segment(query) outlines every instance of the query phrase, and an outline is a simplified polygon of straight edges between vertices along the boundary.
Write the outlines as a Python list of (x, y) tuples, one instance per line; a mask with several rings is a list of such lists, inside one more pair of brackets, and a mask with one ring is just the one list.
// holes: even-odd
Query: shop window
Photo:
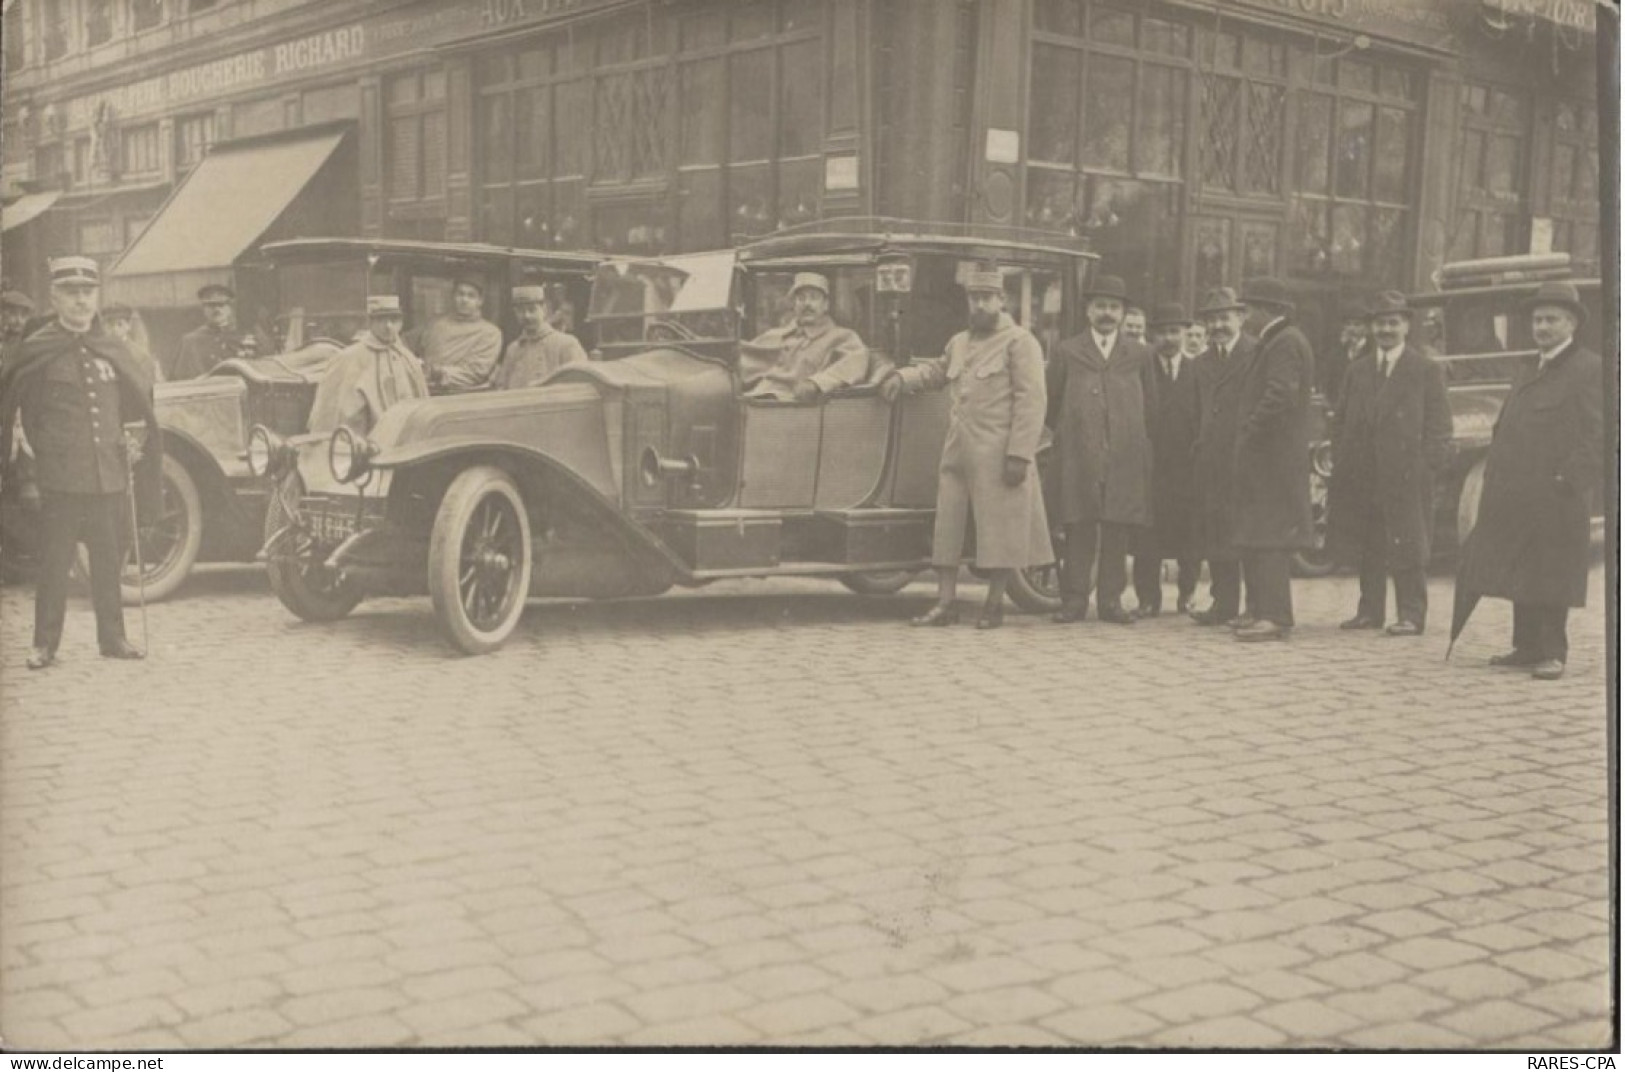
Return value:
[(1549, 154), (1549, 214), (1553, 220), (1553, 249), (1570, 253), (1580, 271), (1596, 272), (1599, 264), (1600, 204), (1598, 181), (1599, 155), (1597, 113), (1593, 104), (1560, 100), (1556, 105), (1552, 125), (1552, 148)]
[(41, 3), (36, 9), (36, 22), (40, 27), (44, 58), (48, 62), (63, 58), (72, 48), (74, 31), (73, 24), (74, 10), (71, 4), (51, 0)]
[(129, 0), (130, 20), (131, 27), (134, 32), (139, 32), (157, 27), (162, 22), (165, 8), (164, 0)]
[(668, 129), (666, 105), (670, 98), (670, 67), (658, 65), (618, 74), (606, 74), (596, 79), (593, 118), (594, 161), (593, 174), (595, 181), (625, 181), (659, 176), (665, 172), (668, 161)]
[(1450, 259), (1469, 259), (1507, 254), (1523, 248), (1522, 234), (1529, 211), (1529, 169), (1525, 163), (1530, 145), (1531, 112), (1526, 97), (1507, 88), (1472, 82), (1463, 87), (1458, 141), (1454, 165), (1457, 176), (1457, 209), (1446, 245)]
[(87, 47), (95, 47), (112, 39), (114, 24), (114, 0), (82, 0), (85, 6), (85, 38)]
[(1272, 38), (1209, 31), (1203, 35), (1201, 101), (1200, 173), (1203, 186), (1230, 193), (1274, 197), (1279, 197), (1285, 149), (1286, 45)]
[(216, 118), (213, 112), (178, 118), (175, 125), (177, 148), (176, 158), (179, 170), (188, 170), (200, 162), (216, 139)]
[(387, 79), (384, 90), (387, 112), (385, 147), (386, 196), (391, 217), (407, 219), (444, 215), (443, 200), (446, 165), (446, 90), (444, 70), (410, 72)]
[(126, 177), (152, 175), (161, 171), (163, 164), (161, 149), (159, 123), (153, 122), (125, 129), (120, 136), (121, 173)]

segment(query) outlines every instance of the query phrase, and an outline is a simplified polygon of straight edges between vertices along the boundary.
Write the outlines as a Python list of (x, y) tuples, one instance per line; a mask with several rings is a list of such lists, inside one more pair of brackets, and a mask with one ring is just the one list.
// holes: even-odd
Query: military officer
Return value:
[(1196, 530), (1200, 552), (1208, 562), (1210, 607), (1191, 616), (1201, 626), (1237, 625), (1243, 623), (1241, 569), (1238, 551), (1232, 543), (1233, 491), (1233, 459), (1239, 415), (1240, 369), (1251, 360), (1258, 340), (1244, 330), (1246, 310), (1231, 287), (1217, 287), (1205, 294), (1200, 313), (1206, 324), (1210, 341), (1208, 350), (1194, 365), (1200, 417), (1194, 451)]
[(940, 465), (932, 559), (938, 582), (937, 603), (911, 624), (929, 627), (957, 624), (956, 584), (968, 524), (975, 524), (976, 566), (988, 571), (988, 592), (976, 628), (996, 628), (1003, 624), (1003, 596), (1012, 570), (1044, 565), (1054, 560), (1041, 488), (1033, 463), (1043, 430), (1046, 401), (1043, 354), (1037, 339), (1004, 311), (1005, 293), (1001, 272), (995, 267), (981, 267), (969, 272), (965, 281), (970, 327), (949, 340), (943, 356), (889, 372), (881, 383), (882, 397), (894, 402), (901, 394), (948, 387), (953, 402)]
[[(69, 576), (80, 541), (87, 546), (100, 654), (116, 659), (139, 659), (145, 654), (126, 639), (120, 593), (122, 530), (132, 459), (141, 506), (150, 507), (156, 500), (161, 445), (151, 400), (152, 383), (124, 345), (103, 330), (97, 317), (100, 277), (97, 263), (89, 257), (65, 256), (50, 261), (52, 318), (8, 350), (0, 378), (0, 458), (8, 457), (14, 417), (19, 415), (34, 458), (34, 477), (40, 493), (43, 556), (36, 593), (33, 646), (26, 663), (30, 670), (44, 669), (54, 664), (63, 629)], [(125, 420), (145, 422), (141, 441), (125, 433)]]
[(327, 432), (343, 426), (360, 435), (367, 435), (387, 408), (405, 399), (428, 397), (428, 389), (419, 361), (400, 338), (403, 317), (399, 298), (394, 295), (377, 295), (366, 298), (368, 328), (352, 343), (336, 354), (317, 387), (308, 422), (309, 430)]
[(1447, 462), (1453, 428), (1443, 368), (1408, 342), (1412, 313), (1403, 294), (1389, 290), (1376, 296), (1370, 311), (1370, 346), (1348, 368), (1331, 425), (1334, 465), (1329, 488), (1329, 539), (1335, 553), (1360, 565), (1360, 600), (1355, 616), (1340, 625), (1345, 630), (1382, 629), (1385, 621), (1388, 578), (1393, 578), (1397, 620), (1385, 630), (1390, 636), (1420, 636), (1426, 624), (1427, 598), (1424, 570), (1430, 556), (1433, 509), (1433, 475)]
[(1059, 344), (1047, 367), (1048, 425), (1052, 428), (1057, 469), (1056, 502), (1065, 531), (1061, 576), (1062, 607), (1053, 620), (1064, 623), (1080, 621), (1086, 616), (1098, 551), (1098, 618), (1104, 622), (1129, 625), (1135, 621), (1120, 601), (1127, 582), (1127, 557), (1135, 529), (1150, 524), (1152, 455), (1147, 421), (1155, 406), (1153, 356), (1149, 348), (1120, 331), (1127, 299), (1122, 279), (1104, 275), (1085, 296), (1089, 329)]
[(1200, 414), (1194, 367), (1184, 353), (1184, 344), (1191, 321), (1177, 301), (1157, 305), (1149, 322), (1155, 353), (1153, 365), (1156, 384), (1150, 419), (1152, 456), (1152, 524), (1137, 534), (1133, 571), (1137, 617), (1153, 617), (1160, 613), (1162, 602), (1161, 570), (1164, 559), (1178, 562), (1177, 609), (1181, 615), (1189, 611), (1201, 564), (1195, 531), (1195, 465), (1194, 448)]
[(511, 301), (522, 327), (522, 333), (510, 343), (499, 365), (493, 382), (497, 390), (539, 385), (557, 369), (571, 363), (585, 363), (589, 358), (575, 336), (553, 327), (556, 310), (546, 287), (539, 285), (524, 285), (512, 288)]
[(1233, 473), (1232, 543), (1241, 551), (1243, 576), (1256, 620), (1238, 627), (1234, 637), (1243, 642), (1286, 640), (1294, 623), (1290, 567), (1292, 551), (1314, 546), (1314, 530), (1310, 503), (1309, 406), (1314, 376), (1313, 348), (1291, 318), (1295, 308), (1281, 280), (1262, 278), (1244, 282), (1241, 298), (1260, 327), (1258, 347), (1240, 371), (1239, 414)]
[(1602, 358), (1574, 338), (1587, 313), (1572, 283), (1544, 283), (1525, 308), (1538, 352), (1516, 374), (1496, 424), (1487, 459), (1478, 520), (1464, 548), (1457, 585), (1477, 595), (1508, 599), (1513, 603), (1513, 650), (1491, 659), (1491, 666), (1529, 670), (1537, 680), (1556, 680), (1564, 674), (1568, 649), (1566, 624), (1569, 608), (1585, 606), (1589, 554), (1590, 500), (1605, 475)]
[(795, 274), (792, 284), (793, 321), (788, 327), (772, 329), (741, 347), (741, 369), (747, 394), (753, 397), (788, 398), (806, 402), (836, 389), (863, 383), (869, 375), (870, 354), (857, 332), (836, 324), (831, 315), (831, 295), (829, 279), (820, 273), (804, 272)]
[(237, 328), (233, 304), (235, 295), (231, 288), (222, 284), (212, 283), (199, 288), (197, 295), (205, 321), (202, 325), (182, 336), (178, 353), (168, 378), (172, 380), (184, 380), (205, 376), (220, 362), (238, 357), (257, 348), (252, 334), (246, 335)]

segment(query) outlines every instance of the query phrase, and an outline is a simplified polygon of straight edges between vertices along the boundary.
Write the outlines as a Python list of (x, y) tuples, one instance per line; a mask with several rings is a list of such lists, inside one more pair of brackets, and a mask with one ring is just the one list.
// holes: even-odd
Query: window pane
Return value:
[(526, 50), (518, 56), (519, 77), (524, 80), (533, 80), (547, 77), (552, 71), (552, 51), (550, 42)]
[(479, 206), (479, 236), (486, 241), (501, 244), (511, 243), (514, 229), (513, 210), (513, 193), (511, 188), (485, 188), (481, 194)]
[(1090, 113), (1086, 119), (1080, 158), (1083, 165), (1102, 167), (1125, 171), (1129, 170), (1129, 144), (1130, 110), (1122, 107), (1121, 102), (1132, 99), (1134, 80), (1134, 63), (1130, 60), (1094, 54), (1090, 57), (1086, 78), (1086, 100), (1091, 104)]
[(1117, 11), (1107, 8), (1097, 8), (1090, 19), (1089, 34), (1093, 41), (1128, 46), (1133, 46), (1134, 42), (1133, 15), (1124, 11)]
[(1404, 252), (1403, 247), (1405, 212), (1397, 209), (1378, 209), (1373, 212), (1370, 251), (1366, 270), (1376, 286), (1400, 287), (1403, 283)]
[(1486, 136), (1482, 131), (1468, 130), (1463, 133), (1461, 171), (1463, 186), (1472, 189), (1483, 189), (1483, 163), (1485, 154)]
[(805, 222), (816, 218), (819, 209), (822, 159), (781, 163), (779, 171), (779, 198), (778, 225), (787, 226)]
[(1075, 139), (1078, 116), (1078, 84), (1082, 54), (1074, 50), (1035, 42), (1034, 47), (1031, 87), (1031, 128), (1029, 134), (1029, 158), (1035, 160), (1072, 164), (1075, 158)]
[(1511, 247), (1508, 241), (1509, 220), (1499, 212), (1487, 211), (1482, 214), (1479, 243), (1477, 255), (1481, 257), (1499, 256), (1508, 252)]
[(1329, 210), (1326, 203), (1308, 198), (1295, 198), (1290, 222), (1287, 248), (1292, 270), (1300, 274), (1323, 275), (1331, 264)]
[(684, 64), (680, 70), (679, 111), (681, 117), (680, 164), (714, 164), (724, 159), (724, 118), (722, 104), (725, 94), (725, 61), (719, 58)]
[(420, 194), (418, 179), (419, 171), (419, 120), (416, 116), (392, 120), (389, 124), (389, 135), (388, 194), (391, 200), (414, 199)]
[(1199, 296), (1214, 287), (1224, 285), (1235, 277), (1229, 270), (1230, 254), (1230, 220), (1221, 218), (1198, 218), (1193, 226), (1193, 247), (1195, 266), (1194, 288)]
[(1553, 198), (1568, 200), (1574, 197), (1576, 162), (1578, 146), (1560, 144), (1554, 145), (1551, 187)]
[(1239, 68), (1241, 61), (1241, 37), (1231, 31), (1218, 31), (1203, 35), (1203, 59), (1217, 66), (1228, 68)]
[(1242, 66), (1248, 73), (1274, 77), (1285, 77), (1285, 50), (1284, 45), (1271, 41), (1248, 37), (1243, 41), (1242, 56)]
[(1248, 86), (1246, 148), (1242, 157), (1248, 190), (1263, 193), (1278, 193), (1280, 185), (1280, 168), (1283, 150), (1285, 87), (1264, 83), (1251, 82)]
[(1241, 279), (1273, 276), (1276, 271), (1276, 257), (1277, 233), (1275, 224), (1262, 222), (1248, 222), (1241, 226)]
[(1525, 107), (1523, 98), (1510, 92), (1492, 88), (1488, 94), (1487, 114), (1492, 121), (1499, 125), (1505, 125), (1513, 127), (1522, 127), (1526, 121)]
[(1449, 237), (1449, 260), (1466, 260), (1478, 256), (1477, 243), (1478, 215), (1475, 211), (1464, 209), (1458, 213), (1455, 229)]
[(1241, 141), (1241, 99), (1242, 81), (1236, 78), (1209, 76), (1204, 79), (1202, 102), (1201, 175), (1204, 185), (1233, 191), (1238, 185), (1238, 152)]
[(734, 41), (752, 40), (770, 36), (774, 28), (774, 0), (735, 0), (730, 6), (731, 16), (731, 36)]
[(772, 230), (774, 225), (774, 209), (770, 166), (765, 164), (730, 168), (728, 172), (727, 225), (731, 235), (760, 235)]
[(822, 54), (821, 41), (815, 39), (781, 49), (779, 130), (780, 134), (780, 155), (787, 157), (811, 155), (821, 152), (823, 144), (823, 74), (820, 61)]
[(1413, 101), (1415, 97), (1415, 80), (1411, 72), (1402, 69), (1384, 68), (1379, 73), (1379, 91), (1384, 96)]
[(520, 180), (547, 178), (552, 157), (549, 100), (546, 86), (515, 91), (516, 148), (517, 152), (516, 177)]
[(1486, 187), (1491, 193), (1514, 194), (1521, 190), (1521, 171), (1519, 163), (1521, 139), (1507, 136), (1495, 136), (1490, 139), (1486, 167)]
[(481, 103), (481, 119), (480, 130), (482, 151), (483, 181), (487, 183), (506, 181), (511, 177), (511, 164), (514, 142), (511, 115), (511, 99), (506, 93), (484, 97)]
[(401, 105), (414, 103), (418, 98), (418, 76), (414, 73), (396, 77), (389, 79), (387, 89), (387, 97), (389, 105)]
[(1189, 30), (1185, 25), (1148, 17), (1142, 20), (1142, 46), (1144, 50), (1183, 57), (1189, 55)]
[(1332, 123), (1332, 97), (1321, 94), (1307, 93), (1300, 97), (1298, 129), (1298, 187), (1306, 193), (1329, 194), (1329, 163)]
[(681, 248), (691, 249), (715, 248), (728, 245), (729, 237), (722, 223), (721, 188), (721, 173), (718, 168), (681, 173), (679, 180), (679, 220)]
[(1344, 59), (1340, 61), (1340, 75), (1342, 88), (1363, 93), (1375, 93), (1375, 72), (1371, 65), (1358, 60)]
[(1053, 33), (1077, 36), (1081, 34), (1081, 24), (1078, 0), (1038, 0), (1035, 12), (1035, 25), (1038, 30)]
[(561, 248), (582, 248), (588, 245), (585, 224), (585, 205), (584, 182), (578, 181), (553, 183), (553, 202), (552, 245)]
[(516, 245), (533, 248), (545, 248), (551, 244), (552, 231), (551, 208), (551, 189), (548, 183), (519, 184), (515, 194), (516, 211), (512, 242)]
[(726, 41), (726, 12), (722, 9), (717, 8), (696, 12), (685, 12), (679, 16), (680, 46), (684, 51), (721, 45)]
[(1363, 271), (1367, 238), (1366, 231), (1366, 209), (1362, 206), (1342, 204), (1334, 207), (1332, 213), (1331, 270), (1336, 273), (1354, 275)]
[(111, 39), (113, 26), (113, 0), (83, 0), (86, 4), (85, 20), (87, 45), (94, 46)]
[(1069, 171), (1058, 171), (1029, 167), (1026, 186), (1025, 217), (1026, 223), (1035, 227), (1054, 230), (1067, 230), (1073, 225), (1075, 212), (1074, 175)]
[(131, 0), (131, 16), (133, 29), (139, 31), (152, 28), (158, 25), (162, 19), (164, 7), (162, 0)]
[(1368, 196), (1373, 114), (1373, 105), (1346, 101), (1341, 102), (1336, 162), (1337, 174), (1337, 191), (1340, 196), (1363, 197)]
[(446, 75), (444, 69), (437, 68), (424, 73), (422, 98), (426, 101), (440, 101), (445, 99), (446, 93)]
[(1160, 175), (1177, 176), (1181, 173), (1180, 160), (1185, 128), (1186, 73), (1182, 70), (1146, 64), (1142, 71), (1141, 100), (1138, 116), (1140, 125), (1138, 171)]
[(1598, 153), (1594, 146), (1580, 152), (1575, 172), (1574, 200), (1582, 204), (1597, 205), (1599, 201), (1598, 184)]
[(1374, 197), (1378, 200), (1397, 202), (1405, 200), (1410, 140), (1410, 117), (1408, 112), (1395, 108), (1382, 108), (1379, 114), (1375, 162)]
[(555, 107), (559, 115), (569, 117), (568, 121), (558, 124), (554, 131), (556, 160), (553, 176), (581, 176), (586, 174), (587, 139), (590, 132), (588, 122), (581, 121), (590, 113), (590, 82), (582, 80), (557, 85), (554, 89)]
[(435, 111), (422, 116), (421, 176), (423, 193), (427, 196), (439, 196), (443, 194), (446, 166), (446, 115), (444, 111)]
[(477, 84), (482, 87), (506, 82), (513, 80), (514, 58), (511, 54), (500, 54), (495, 56), (482, 57), (479, 63), (474, 64), (475, 79)]
[(730, 59), (730, 158), (735, 161), (766, 160), (772, 156), (773, 133), (771, 87), (772, 52), (767, 49), (732, 55)]

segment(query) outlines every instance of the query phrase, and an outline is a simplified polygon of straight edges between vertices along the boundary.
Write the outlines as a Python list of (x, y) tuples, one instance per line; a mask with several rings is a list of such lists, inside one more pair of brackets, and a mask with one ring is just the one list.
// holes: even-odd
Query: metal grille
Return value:
[(1279, 194), (1285, 95), (1284, 87), (1268, 84), (1248, 83), (1247, 132), (1246, 147), (1243, 157), (1248, 190)]
[(1202, 104), (1201, 173), (1203, 184), (1229, 190), (1238, 189), (1237, 148), (1240, 144), (1241, 83), (1239, 79), (1205, 74)]

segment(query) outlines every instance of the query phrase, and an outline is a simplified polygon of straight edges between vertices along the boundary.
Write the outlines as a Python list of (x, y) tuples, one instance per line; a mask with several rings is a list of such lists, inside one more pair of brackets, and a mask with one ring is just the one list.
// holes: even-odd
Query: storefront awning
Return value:
[(61, 191), (46, 191), (48, 192), (26, 194), (0, 210), (0, 230), (9, 231), (26, 224), (50, 209), (61, 196)]
[(314, 135), (234, 146), (218, 146), (198, 164), (111, 269), (108, 296), (140, 306), (170, 306), (190, 303), (196, 288), (206, 282), (226, 280), (234, 261), (258, 241), (316, 175), (341, 143), (345, 132), (329, 130)]

